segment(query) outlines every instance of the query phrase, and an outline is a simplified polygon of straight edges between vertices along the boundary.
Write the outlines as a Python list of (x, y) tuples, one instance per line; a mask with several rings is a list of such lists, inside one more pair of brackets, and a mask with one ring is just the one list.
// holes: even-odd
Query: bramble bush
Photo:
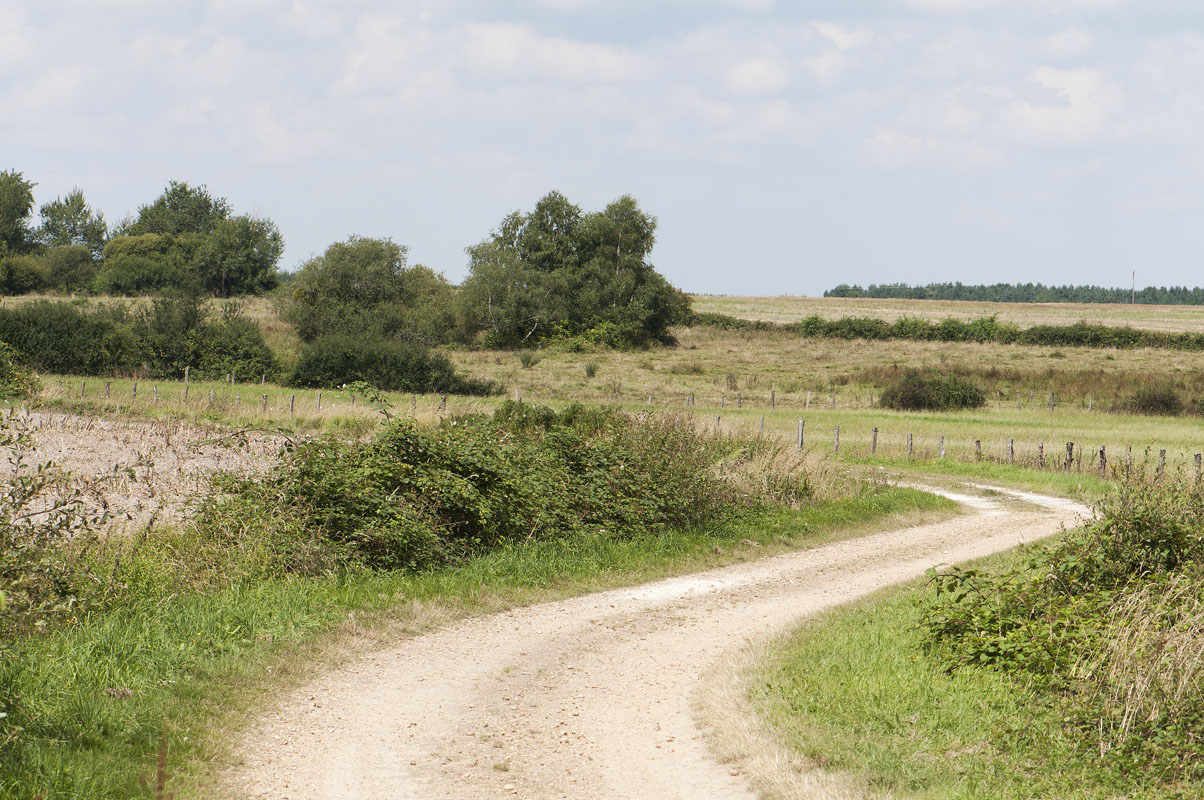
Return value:
[(325, 567), (331, 560), (382, 569), (416, 569), (452, 562), (487, 549), (532, 540), (571, 537), (586, 533), (624, 537), (644, 535), (664, 528), (702, 525), (746, 504), (746, 500), (712, 470), (722, 443), (701, 436), (688, 422), (672, 417), (635, 418), (619, 412), (573, 405), (560, 412), (507, 401), (493, 416), (460, 416), (426, 428), (398, 420), (369, 442), (317, 441), (300, 447), (267, 478), (229, 483), (225, 492), (204, 507), (200, 525), (220, 536), (260, 538), (287, 552), (301, 535), (307, 562)]

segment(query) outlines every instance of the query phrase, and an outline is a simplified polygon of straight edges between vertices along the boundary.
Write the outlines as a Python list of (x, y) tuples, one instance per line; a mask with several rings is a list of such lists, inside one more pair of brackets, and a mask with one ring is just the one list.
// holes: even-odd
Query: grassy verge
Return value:
[(910, 596), (915, 587), (893, 590), (819, 618), (805, 628), (758, 677), (758, 705), (786, 744), (823, 769), (853, 775), (868, 797), (901, 796), (911, 798), (1109, 798), (1117, 796), (1117, 776), (1101, 773), (1093, 762), (1082, 757), (1081, 750), (1061, 737), (1057, 711), (997, 672), (963, 670), (951, 675), (922, 656), (915, 626), (919, 617)]
[(1024, 490), (1077, 499), (1100, 496), (1115, 486), (1096, 475), (1071, 472), (1041, 471), (1029, 467), (989, 462), (969, 462), (947, 459), (918, 462), (904, 458), (861, 458), (848, 461), (868, 468), (884, 470), (891, 478), (900, 480), (935, 479), (943, 477), (982, 482)]
[[(416, 574), (370, 573), (328, 578), (286, 578), (235, 586), (217, 593), (146, 598), (129, 607), (79, 619), (62, 629), (16, 643), (15, 664), (4, 677), (16, 695), (28, 698), (33, 720), (19, 741), (0, 745), (0, 797), (89, 798), (140, 796), (139, 775), (151, 773), (161, 730), (166, 732), (173, 789), (202, 796), (227, 752), (223, 732), (235, 727), (265, 694), (297, 681), (323, 663), (454, 618), (725, 564), (879, 529), (901, 514), (918, 517), (952, 513), (950, 502), (913, 490), (890, 489), (849, 499), (821, 503), (795, 511), (779, 510), (717, 528), (681, 531), (628, 540), (598, 536), (566, 542), (553, 541), (503, 548), (460, 566)], [(165, 552), (187, 549), (171, 540), (186, 533), (163, 534)]]

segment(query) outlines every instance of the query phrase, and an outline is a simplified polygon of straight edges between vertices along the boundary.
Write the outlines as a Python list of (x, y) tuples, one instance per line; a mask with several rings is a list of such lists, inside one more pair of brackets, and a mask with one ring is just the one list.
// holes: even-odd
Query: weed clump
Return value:
[(967, 378), (956, 374), (933, 371), (919, 371), (908, 369), (897, 382), (885, 388), (881, 396), (882, 406), (898, 410), (933, 410), (942, 411), (982, 407), (986, 402), (986, 395), (977, 385)]

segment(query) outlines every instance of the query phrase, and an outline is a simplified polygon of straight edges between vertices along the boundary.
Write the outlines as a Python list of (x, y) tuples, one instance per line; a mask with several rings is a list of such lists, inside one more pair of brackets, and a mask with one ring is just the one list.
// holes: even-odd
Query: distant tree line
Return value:
[(904, 284), (871, 284), (866, 289), (858, 285), (841, 284), (824, 292), (824, 297), (850, 298), (874, 298), (1033, 303), (1076, 303), (1125, 304), (1129, 303), (1161, 305), (1204, 305), (1204, 288), (1173, 287), (1147, 287), (1134, 292), (1129, 289), (1094, 286), (1047, 286), (1042, 283), (974, 285), (955, 283), (935, 283), (919, 286)]

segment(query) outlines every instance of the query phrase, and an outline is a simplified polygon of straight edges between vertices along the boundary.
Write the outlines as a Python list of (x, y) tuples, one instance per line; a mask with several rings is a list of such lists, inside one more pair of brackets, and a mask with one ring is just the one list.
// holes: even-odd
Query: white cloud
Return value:
[(1077, 142), (1094, 137), (1103, 132), (1111, 116), (1121, 105), (1120, 92), (1100, 71), (1089, 69), (1062, 70), (1049, 67), (1038, 67), (1033, 79), (1042, 86), (1052, 91), (1062, 101), (1057, 104), (1036, 104), (1026, 101), (1013, 103), (1007, 110), (1007, 117), (1022, 132), (1033, 137), (1041, 143), (1062, 144)]
[(775, 93), (784, 89), (789, 84), (789, 74), (783, 67), (766, 59), (751, 59), (737, 62), (728, 70), (727, 85), (734, 92), (745, 95), (758, 95)]
[(1062, 31), (1047, 37), (1045, 47), (1048, 54), (1056, 58), (1071, 58), (1082, 55), (1091, 49), (1094, 40), (1091, 34), (1081, 28)]
[(996, 149), (980, 143), (932, 136), (917, 136), (895, 130), (883, 129), (875, 132), (866, 142), (870, 157), (877, 164), (893, 168), (899, 168), (916, 166), (962, 168), (982, 168), (996, 166), (1004, 159)]
[(605, 82), (623, 82), (641, 77), (646, 71), (644, 60), (621, 47), (587, 42), (563, 37), (541, 36), (529, 25), (495, 23), (468, 25), (466, 39), (461, 43), (463, 56), (477, 69), (494, 78), (531, 78), (556, 81)]

